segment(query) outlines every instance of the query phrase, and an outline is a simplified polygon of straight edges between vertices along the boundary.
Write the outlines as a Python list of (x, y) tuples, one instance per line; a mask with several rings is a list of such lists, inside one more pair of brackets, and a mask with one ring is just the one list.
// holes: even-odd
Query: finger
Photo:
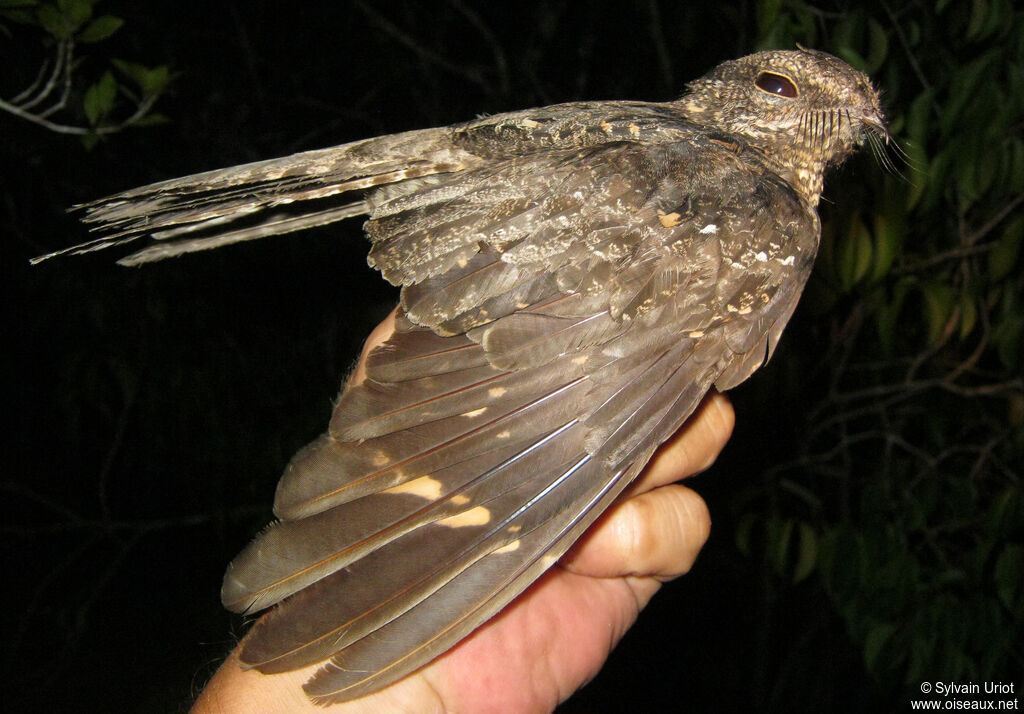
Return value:
[[(192, 707), (189, 714), (263, 714), (267, 712), (287, 712), (291, 714), (322, 714), (326, 709), (307, 697), (302, 687), (323, 665), (317, 664), (293, 671), (266, 675), (254, 669), (245, 669), (238, 660), (238, 647), (214, 674)], [(442, 711), (443, 707), (430, 683), (423, 675), (426, 670), (421, 670), (419, 675), (408, 677), (366, 697), (330, 706), (331, 714), (369, 714), (381, 712), (415, 711), (419, 712)]]
[(712, 465), (730, 437), (735, 423), (735, 413), (728, 398), (716, 391), (706, 396), (699, 407), (678, 432), (660, 446), (637, 480), (627, 493), (627, 497), (644, 492), (701, 472)]
[(601, 517), (594, 526), (562, 559), (561, 565), (574, 573), (603, 578), (620, 577), (629, 575), (650, 576), (666, 581), (688, 572), (710, 533), (711, 521), (707, 505), (697, 493), (679, 484), (669, 484), (620, 502)]

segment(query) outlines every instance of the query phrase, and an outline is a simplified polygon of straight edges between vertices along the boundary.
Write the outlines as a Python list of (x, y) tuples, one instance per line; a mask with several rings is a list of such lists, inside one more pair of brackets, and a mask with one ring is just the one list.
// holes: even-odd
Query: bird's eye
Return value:
[(793, 81), (783, 75), (765, 71), (760, 73), (755, 81), (755, 86), (766, 93), (787, 98), (794, 98), (798, 96), (798, 91)]

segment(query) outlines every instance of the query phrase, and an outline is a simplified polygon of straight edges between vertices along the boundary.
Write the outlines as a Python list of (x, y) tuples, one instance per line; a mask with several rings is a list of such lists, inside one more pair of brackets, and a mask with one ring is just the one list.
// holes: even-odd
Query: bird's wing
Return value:
[(321, 702), (351, 699), (379, 688), (427, 663), (496, 613), (558, 559), (642, 468), (656, 447), (680, 426), (716, 380), (738, 381), (764, 360), (766, 341), (788, 317), (813, 258), (818, 229), (792, 191), (747, 160), (695, 135), (682, 142), (663, 144), (624, 142), (518, 155), (408, 193), (379, 196), (367, 225), (373, 262), (389, 280), (404, 285), (396, 333), (368, 357), (366, 382), (343, 391), (326, 434), (298, 453), (278, 486), (275, 511), (280, 519), (235, 559), (224, 578), (223, 600), (232, 610), (249, 612), (279, 604), (246, 638), (241, 662), (269, 673), (327, 662), (305, 689)]
[(621, 101), (569, 103), (484, 117), (464, 124), (404, 132), (193, 175), (147, 185), (76, 207), (86, 213), (82, 219), (103, 235), (98, 238), (32, 259), (34, 263), (64, 254), (79, 254), (124, 244), (149, 236), (151, 245), (118, 261), (127, 266), (226, 245), (316, 227), (370, 212), (374, 206), (363, 199), (369, 190), (390, 185), (390, 198), (415, 193), (426, 181), (444, 182), (445, 176), (500, 162), (520, 154), (561, 148), (591, 146), (617, 140), (660, 141), (680, 117), (666, 104)]
[(248, 240), (307, 229), (366, 213), (368, 208), (358, 192), (381, 185), (461, 170), (484, 163), (482, 159), (452, 145), (448, 128), (435, 128), (395, 134), (179, 178), (144, 186), (76, 207), (85, 211), (83, 220), (104, 233), (103, 237), (34, 259), (38, 261), (63, 254), (76, 254), (128, 243), (149, 235), (154, 244), (118, 261), (129, 266)]

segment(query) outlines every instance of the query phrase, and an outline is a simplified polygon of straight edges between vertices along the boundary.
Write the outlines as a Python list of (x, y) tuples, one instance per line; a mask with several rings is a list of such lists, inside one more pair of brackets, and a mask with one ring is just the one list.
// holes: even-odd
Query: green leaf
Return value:
[(735, 535), (735, 543), (738, 551), (745, 557), (750, 557), (752, 550), (752, 533), (757, 520), (752, 514), (744, 514), (736, 526)]
[(91, 126), (97, 126), (104, 117), (113, 109), (116, 97), (117, 85), (112, 73), (107, 70), (98, 82), (93, 85), (87, 90), (84, 100), (84, 110)]
[(54, 6), (48, 4), (40, 7), (37, 13), (37, 18), (40, 25), (43, 29), (58, 40), (65, 40), (71, 37), (74, 28), (70, 28), (63, 13)]
[(910, 47), (917, 47), (921, 40), (921, 24), (915, 20), (909, 20), (906, 24), (904, 32), (906, 36), (906, 44)]
[(973, 0), (972, 4), (970, 17), (965, 35), (970, 40), (978, 39), (981, 33), (989, 12), (989, 4), (988, 0)]
[[(923, 188), (921, 199), (915, 207), (919, 213), (926, 212), (935, 208), (938, 203), (946, 201), (947, 195), (948, 179), (944, 181), (956, 154), (956, 147), (946, 146), (932, 158), (925, 176), (927, 180)], [(915, 178), (921, 174), (915, 171)]]
[(1024, 140), (1019, 137), (1013, 137), (1008, 140), (1007, 157), (1004, 166), (1005, 174), (1002, 178), (1005, 190), (1010, 193), (1021, 193), (1024, 189)]
[(139, 127), (143, 127), (156, 126), (168, 123), (171, 121), (169, 117), (159, 112), (153, 112), (143, 116), (134, 122), (132, 126)]
[(1024, 546), (1017, 544), (1008, 544), (998, 558), (994, 570), (994, 575), (997, 595), (1004, 606), (1012, 612), (1018, 611), (1019, 606), (1018, 602), (1024, 593)]
[(140, 86), (146, 95), (152, 95), (162, 93), (169, 83), (171, 78), (170, 69), (165, 65), (160, 65), (145, 72), (140, 82)]
[(975, 160), (973, 185), (977, 196), (983, 196), (988, 192), (994, 181), (1000, 168), (1001, 158), (998, 151), (979, 151)]
[(932, 116), (935, 93), (930, 89), (920, 93), (913, 101), (907, 114), (907, 120), (906, 135), (909, 141), (916, 145), (923, 146), (928, 141)]
[(100, 140), (100, 136), (94, 133), (81, 135), (79, 138), (83, 146), (87, 151), (91, 151), (96, 146)]
[(760, 0), (757, 4), (757, 25), (761, 34), (764, 34), (771, 29), (778, 26), (778, 18), (782, 5), (782, 0)]
[[(6, 10), (0, 8), (0, 16), (3, 20), (24, 25), (38, 25), (38, 20), (36, 14), (29, 9), (19, 9), (15, 8)], [(12, 36), (11, 32), (6, 25), (0, 25), (0, 30), (8, 39)]]
[(964, 121), (961, 115), (964, 108), (976, 99), (979, 86), (985, 85), (990, 78), (991, 65), (996, 56), (997, 52), (993, 50), (985, 53), (958, 70), (953, 76), (950, 86), (948, 98), (943, 107), (943, 113), (940, 120), (943, 136), (962, 132)]
[(141, 64), (115, 58), (110, 61), (120, 72), (132, 80), (137, 84), (141, 84), (142, 79), (148, 70), (148, 68)]
[(1014, 13), (1014, 7), (1011, 0), (996, 0), (993, 4), (986, 23), (982, 31), (982, 36), (988, 38), (993, 34), (998, 32), (1004, 28), (1008, 28), (1015, 22)]
[(891, 354), (894, 348), (896, 336), (904, 301), (911, 288), (912, 283), (910, 279), (903, 279), (898, 282), (893, 290), (892, 296), (879, 308), (876, 320), (876, 328), (879, 339), (884, 352), (887, 356)]
[(931, 663), (932, 656), (936, 649), (935, 638), (925, 631), (925, 627), (918, 627), (915, 635), (910, 642), (910, 657), (905, 676), (907, 682), (919, 682), (925, 679)]
[(953, 296), (952, 289), (948, 284), (940, 282), (932, 282), (920, 286), (924, 303), (924, 315), (928, 330), (928, 341), (933, 344), (939, 341), (944, 333), (953, 309)]
[(868, 63), (861, 53), (848, 45), (837, 48), (836, 54), (852, 66), (863, 71), (867, 72)]
[(1003, 231), (994, 248), (988, 253), (988, 267), (991, 283), (999, 282), (1013, 273), (1021, 250), (1022, 239), (1024, 239), (1024, 215), (1013, 218)]
[(813, 572), (818, 558), (818, 540), (817, 533), (809, 524), (800, 522), (798, 529), (798, 555), (792, 578), (794, 584), (803, 581)]
[(864, 657), (866, 669), (870, 672), (874, 672), (876, 663), (881, 652), (885, 645), (891, 638), (898, 628), (890, 623), (883, 622), (874, 624), (869, 630), (865, 639), (864, 646)]
[(962, 294), (958, 307), (960, 315), (959, 321), (960, 323), (959, 337), (962, 341), (972, 332), (977, 322), (978, 309), (975, 300), (970, 294)]
[(868, 55), (866, 59), (866, 70), (868, 74), (874, 74), (880, 69), (886, 58), (888, 53), (888, 35), (880, 23), (873, 18), (868, 18)]
[(845, 292), (849, 290), (863, 279), (871, 268), (873, 248), (871, 235), (859, 216), (855, 215), (852, 219), (846, 236), (842, 239), (838, 267), (841, 284)]
[(906, 142), (904, 148), (907, 154), (910, 173), (909, 177), (910, 185), (906, 200), (906, 210), (912, 210), (918, 203), (924, 194), (929, 181), (929, 160), (920, 143), (916, 142)]
[(1019, 369), (1020, 365), (1019, 361), (1024, 351), (1024, 315), (1006, 316), (993, 330), (993, 337), (1000, 359), (1005, 366), (1009, 368)]
[(785, 574), (789, 548), (794, 525), (793, 520), (773, 518), (769, 523), (768, 533), (770, 548), (770, 560), (776, 573), (780, 575)]
[(1009, 96), (1016, 98), (1019, 103), (1024, 93), (1024, 66), (1017, 64), (1008, 64), (1006, 68), (1008, 80), (1007, 89)]
[(1014, 528), (1019, 521), (1020, 514), (1020, 489), (1010, 486), (1005, 489), (998, 498), (994, 499), (985, 520), (985, 524), (995, 538), (1002, 539)]
[(871, 272), (871, 279), (876, 282), (881, 280), (888, 274), (902, 241), (904, 231), (899, 216), (893, 217), (880, 213), (875, 216), (874, 227), (873, 262)]
[(107, 15), (103, 15), (94, 20), (77, 36), (77, 40), (84, 43), (94, 43), (105, 39), (113, 35), (124, 24), (124, 20), (118, 17)]
[(95, 0), (57, 0), (57, 5), (64, 16), (70, 30), (73, 33), (79, 29), (92, 15), (92, 7)]
[(141, 64), (113, 58), (112, 62), (117, 69), (131, 79), (140, 89), (145, 97), (161, 93), (167, 86), (172, 78), (168, 65), (162, 65), (152, 68), (147, 67)]

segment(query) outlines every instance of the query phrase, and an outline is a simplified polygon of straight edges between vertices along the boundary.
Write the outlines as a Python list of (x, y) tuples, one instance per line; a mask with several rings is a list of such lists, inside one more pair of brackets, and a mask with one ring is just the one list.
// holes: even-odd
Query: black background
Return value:
[[(132, 269), (120, 268), (104, 253), (28, 267), (28, 258), (87, 238), (86, 230), (64, 211), (70, 205), (152, 181), (395, 131), (456, 122), (479, 115), (574, 99), (669, 99), (718, 61), (751, 52), (753, 17), (744, 2), (726, 6), (664, 2), (373, 3), (371, 11), (352, 3), (220, 2), (102, 3), (99, 9), (125, 17), (126, 27), (86, 58), (82, 73), (102, 71), (102, 53), (152, 64), (168, 63), (180, 74), (157, 108), (172, 119), (163, 126), (125, 131), (86, 151), (76, 140), (0, 115), (0, 224), (5, 308), (3, 389), (9, 414), (2, 480), (3, 563), (8, 575), (3, 618), (5, 708), (9, 711), (182, 711), (241, 633), (245, 622), (220, 609), (218, 592), (224, 565), (267, 520), (275, 482), (291, 453), (325, 429), (332, 399), (368, 331), (392, 306), (396, 294), (365, 266), (365, 246), (358, 221)], [(711, 541), (693, 572), (660, 592), (599, 677), (563, 707), (566, 712), (753, 710), (781, 675), (774, 653), (800, 647), (801, 610), (766, 630), (749, 592), (759, 581), (733, 547), (727, 495), (753, 472), (787, 451), (796, 404), (766, 406), (737, 391), (739, 423), (734, 441), (715, 469), (692, 482), (707, 499), (716, 522)], [(42, 55), (39, 42), (3, 40), (4, 97), (32, 79)], [(843, 671), (859, 655), (841, 638), (828, 650), (811, 654), (824, 671)], [(854, 710), (862, 683), (852, 679), (835, 687), (852, 695), (817, 707)]]

